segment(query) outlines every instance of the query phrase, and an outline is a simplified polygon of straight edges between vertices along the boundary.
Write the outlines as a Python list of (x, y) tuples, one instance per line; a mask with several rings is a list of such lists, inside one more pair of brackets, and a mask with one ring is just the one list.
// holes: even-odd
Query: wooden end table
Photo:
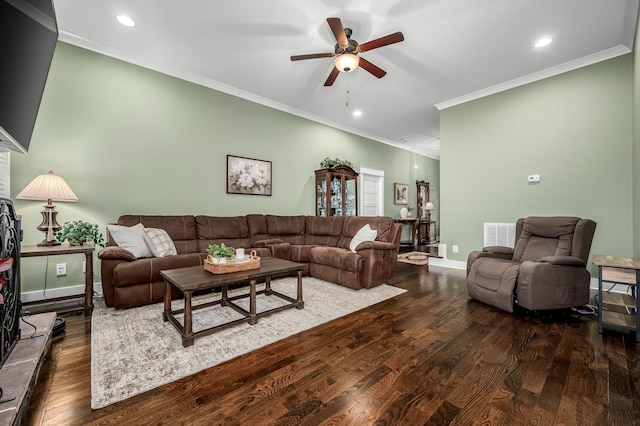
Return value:
[[(638, 288), (640, 284), (640, 259), (634, 258), (612, 256), (594, 255), (591, 262), (598, 267), (599, 282), (598, 287), (598, 312), (599, 334), (603, 333), (605, 327), (618, 330), (626, 330), (634, 333), (636, 342), (640, 342), (640, 317), (637, 313), (640, 309), (640, 300), (638, 296)], [(624, 287), (627, 291), (615, 293), (608, 291), (614, 286)], [(609, 290), (603, 290), (603, 282), (611, 286)]]
[[(181, 335), (183, 348), (193, 345), (195, 338), (205, 336), (226, 328), (245, 322), (253, 325), (257, 323), (258, 318), (290, 308), (303, 309), (304, 305), (302, 297), (302, 276), (303, 264), (276, 258), (262, 258), (260, 268), (251, 270), (222, 274), (213, 274), (205, 270), (203, 266), (198, 266), (161, 271), (161, 275), (164, 279), (166, 284), (165, 291), (163, 321), (171, 323)], [(241, 314), (242, 318), (202, 330), (193, 333), (192, 324), (192, 311), (216, 305), (224, 307), (229, 307)], [(283, 274), (297, 272), (297, 295), (295, 299), (280, 293), (271, 288), (271, 278), (275, 275)], [(257, 313), (256, 304), (256, 294), (274, 295), (290, 303), (267, 311)], [(193, 293), (204, 290), (209, 290), (221, 287), (221, 299), (211, 302), (204, 303), (194, 306), (192, 302)], [(184, 298), (184, 309), (171, 310), (171, 287), (180, 291)], [(249, 293), (228, 297), (228, 285), (249, 283)], [(248, 296), (250, 300), (249, 312), (233, 302)], [(266, 285), (264, 290), (256, 291), (257, 279), (265, 278)], [(183, 314), (183, 326), (175, 316), (179, 314)]]
[(20, 258), (54, 256), (76, 254), (84, 254), (86, 260), (84, 306), (84, 311), (85, 315), (91, 315), (93, 310), (93, 254), (95, 250), (94, 244), (87, 244), (80, 246), (73, 246), (65, 244), (54, 246), (21, 246)]

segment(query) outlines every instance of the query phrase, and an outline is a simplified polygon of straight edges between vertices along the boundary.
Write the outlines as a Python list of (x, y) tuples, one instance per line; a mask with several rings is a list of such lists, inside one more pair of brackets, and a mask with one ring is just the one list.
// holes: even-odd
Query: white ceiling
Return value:
[[(136, 64), (194, 82), (382, 142), (397, 146), (439, 159), (439, 109), (626, 53), (632, 50), (639, 0), (271, 0), (214, 1), (210, 0), (54, 0), (61, 40)], [(361, 68), (347, 75), (341, 73), (332, 87), (322, 86), (333, 66), (333, 57), (292, 62), (289, 56), (333, 51), (335, 40), (326, 21), (327, 17), (340, 17), (344, 26), (353, 29), (352, 38), (361, 43), (398, 31), (404, 34), (405, 41), (359, 54), (389, 73), (379, 80)], [(123, 27), (114, 18), (123, 13), (131, 16), (138, 24), (132, 28)], [(546, 48), (533, 49), (534, 42), (543, 36), (553, 38), (554, 42)], [(353, 117), (352, 111), (362, 110), (362, 117)]]

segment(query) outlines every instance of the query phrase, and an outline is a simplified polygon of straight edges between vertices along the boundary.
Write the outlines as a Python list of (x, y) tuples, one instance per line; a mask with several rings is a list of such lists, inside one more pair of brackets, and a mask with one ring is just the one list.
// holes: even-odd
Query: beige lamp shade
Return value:
[(39, 175), (24, 188), (17, 196), (18, 199), (35, 200), (40, 200), (68, 202), (77, 202), (78, 198), (73, 191), (61, 176), (56, 175), (51, 171), (46, 174)]
[(434, 209), (434, 205), (433, 202), (427, 202), (425, 206), (426, 211), (427, 210), (431, 210)]

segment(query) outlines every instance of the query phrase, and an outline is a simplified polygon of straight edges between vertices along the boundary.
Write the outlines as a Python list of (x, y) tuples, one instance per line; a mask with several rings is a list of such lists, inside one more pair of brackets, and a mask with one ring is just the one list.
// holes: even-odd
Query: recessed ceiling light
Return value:
[(362, 116), (362, 111), (360, 110), (356, 110), (353, 112), (353, 116), (357, 117)]
[(136, 25), (136, 23), (133, 19), (126, 15), (118, 15), (116, 18), (118, 22), (125, 26), (130, 27), (132, 27)]
[(399, 140), (402, 142), (407, 142), (407, 138), (404, 138), (404, 137)]
[(550, 38), (541, 38), (543, 39), (539, 39), (534, 45), (534, 47), (539, 48), (544, 47), (550, 44), (553, 40)]

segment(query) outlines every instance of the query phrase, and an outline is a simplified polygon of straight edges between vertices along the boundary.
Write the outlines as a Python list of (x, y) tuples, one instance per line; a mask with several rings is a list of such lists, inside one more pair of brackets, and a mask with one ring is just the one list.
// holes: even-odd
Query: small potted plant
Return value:
[(338, 158), (332, 159), (328, 157), (326, 157), (320, 164), (321, 169), (322, 168), (333, 168), (338, 166), (341, 165), (347, 166), (353, 169), (355, 168), (353, 164), (350, 161), (346, 160), (342, 160)]
[(208, 246), (207, 251), (211, 261), (214, 263), (226, 263), (226, 259), (234, 256), (235, 252), (234, 248), (226, 246), (223, 242), (219, 245), (215, 244)]
[(71, 221), (67, 222), (59, 229), (54, 232), (54, 234), (57, 240), (62, 242), (66, 241), (71, 245), (82, 245), (86, 242), (93, 242), (95, 245), (103, 247), (105, 243), (102, 234), (99, 230), (98, 225), (85, 222), (81, 220)]

